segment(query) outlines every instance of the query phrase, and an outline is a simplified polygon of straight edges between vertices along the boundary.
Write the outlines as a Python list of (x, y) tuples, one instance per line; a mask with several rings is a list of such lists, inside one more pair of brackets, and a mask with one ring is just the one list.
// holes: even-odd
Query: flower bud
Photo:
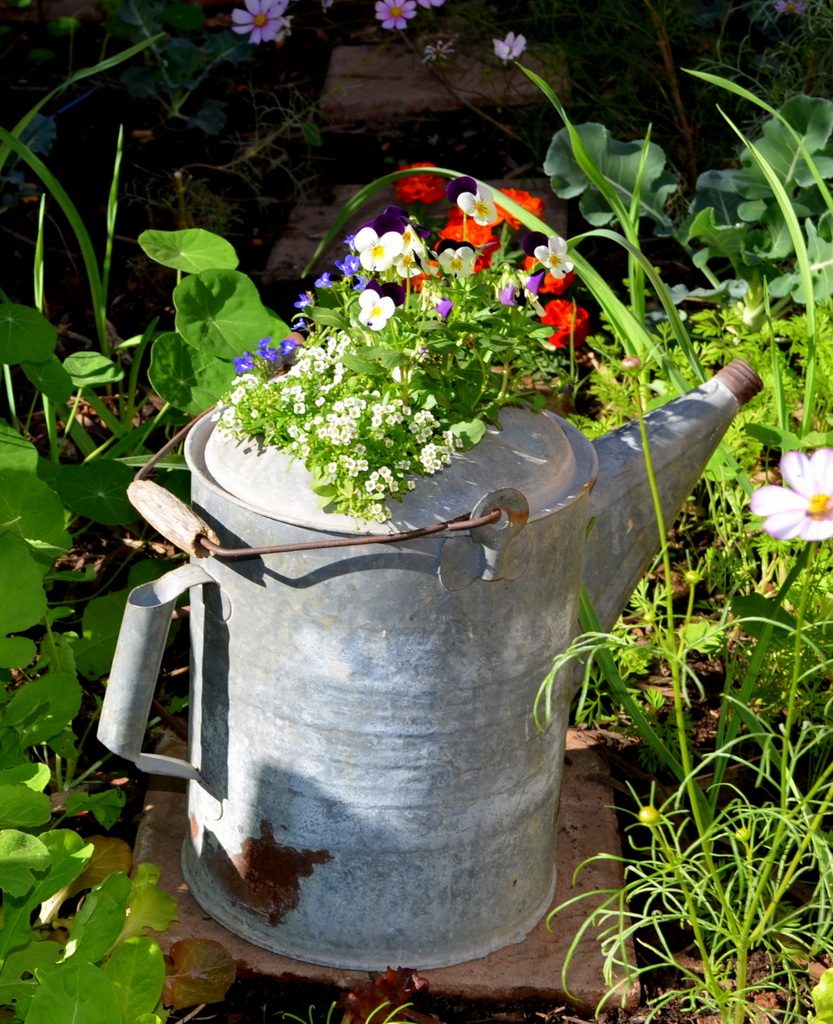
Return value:
[(638, 813), (638, 818), (639, 822), (650, 827), (656, 826), (661, 821), (661, 814), (653, 805), (646, 805), (641, 807)]

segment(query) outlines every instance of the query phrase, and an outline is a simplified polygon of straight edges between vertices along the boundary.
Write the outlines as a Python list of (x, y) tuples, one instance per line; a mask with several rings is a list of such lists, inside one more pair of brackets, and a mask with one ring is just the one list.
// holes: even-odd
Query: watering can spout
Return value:
[[(599, 463), (597, 483), (589, 498), (591, 523), (583, 570), (583, 582), (605, 632), (613, 626), (642, 575), (659, 548), (659, 533), (638, 421), (634, 421), (594, 441)], [(762, 389), (761, 379), (744, 360), (736, 359), (716, 374), (711, 380), (648, 414), (644, 419), (651, 461), (661, 504), (664, 528), (668, 529), (686, 500), (739, 408)]]

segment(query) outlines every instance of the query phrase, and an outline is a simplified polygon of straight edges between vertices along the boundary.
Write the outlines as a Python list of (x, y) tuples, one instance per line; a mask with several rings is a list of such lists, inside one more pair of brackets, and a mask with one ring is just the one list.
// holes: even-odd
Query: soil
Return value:
[[(295, 203), (346, 181), (368, 181), (402, 163), (425, 159), (488, 179), (531, 168), (538, 174), (540, 156), (522, 149), (472, 109), (396, 123), (388, 132), (339, 131), (323, 126), (319, 140), (312, 129), (286, 128), (279, 105), (313, 100), (321, 94), (333, 43), (360, 40), (367, 20), (366, 4), (356, 6), (355, 18), (342, 6), (338, 31), (318, 32), (300, 24), (283, 49), (257, 48), (242, 69), (219, 70), (207, 91), (227, 103), (227, 130), (215, 137), (166, 118), (160, 106), (151, 100), (128, 100), (115, 75), (82, 82), (43, 110), (55, 118), (56, 140), (45, 161), (79, 209), (99, 251), (104, 233), (104, 217), (119, 125), (125, 133), (119, 207), (110, 286), (110, 323), (116, 340), (138, 336), (155, 316), (163, 327), (172, 315), (169, 272), (148, 263), (135, 241), (143, 229), (203, 226), (227, 236), (241, 257), (240, 269), (258, 280)], [(46, 315), (60, 328), (59, 355), (95, 346), (87, 286), (76, 244), (54, 201), (47, 202), (45, 250)], [(288, 1013), (323, 1024), (338, 991), (294, 983), (276, 984), (244, 977), (236, 982), (224, 1003), (172, 1018), (247, 1024), (275, 1022)], [(60, 49), (44, 23), (17, 20), (11, 18), (3, 70), (4, 122), (10, 125), (63, 78), (65, 67), (58, 59), (47, 65), (33, 64), (27, 55), (37, 47)], [(416, 994), (419, 1024), (587, 1024), (569, 1008), (533, 1002), (509, 1005), (435, 1003), (428, 992)], [(38, 206), (29, 195), (17, 195), (0, 223), (5, 253), (3, 289), (12, 301), (30, 304)], [(121, 781), (128, 798), (127, 810), (114, 833), (130, 840), (142, 805), (142, 784), (131, 765), (107, 766), (112, 781)], [(101, 527), (87, 532), (71, 557), (74, 569), (109, 559), (114, 537)], [(103, 29), (92, 22), (76, 35), (73, 63), (77, 68), (100, 60)], [(182, 696), (181, 672), (187, 663), (184, 645), (175, 646), (166, 661), (161, 703)], [(286, 309), (304, 282), (283, 280), (264, 286), (264, 300), (279, 312)], [(635, 767), (633, 746), (611, 736), (611, 759)], [(610, 1024), (635, 1024), (645, 1020), (645, 1007), (631, 1013), (613, 1011), (599, 1019)], [(258, 138), (271, 131), (277, 136), (272, 148), (244, 159)], [(671, 1009), (654, 1019), (665, 1024), (684, 1024), (691, 1019)], [(611, 280), (622, 278), (625, 268), (610, 264)], [(645, 992), (660, 988), (664, 979), (654, 979)], [(33, 440), (45, 445), (33, 420)], [(651, 258), (675, 257), (658, 250)], [(160, 545), (159, 558), (173, 554)]]

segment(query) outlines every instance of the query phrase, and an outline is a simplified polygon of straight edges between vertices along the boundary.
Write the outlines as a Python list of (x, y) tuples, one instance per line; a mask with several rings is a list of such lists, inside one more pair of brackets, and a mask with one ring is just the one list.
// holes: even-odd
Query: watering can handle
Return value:
[(139, 769), (148, 773), (197, 780), (201, 779), (198, 770), (188, 762), (178, 758), (141, 752), (159, 671), (176, 599), (189, 588), (213, 581), (211, 576), (197, 564), (185, 564), (171, 571), (159, 579), (135, 588), (130, 593), (121, 626), (115, 654), (98, 726), (98, 738), (108, 749), (136, 764)]

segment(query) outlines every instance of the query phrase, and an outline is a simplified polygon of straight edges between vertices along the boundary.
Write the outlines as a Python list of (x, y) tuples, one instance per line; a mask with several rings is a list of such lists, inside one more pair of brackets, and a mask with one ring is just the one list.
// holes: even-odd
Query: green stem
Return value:
[(781, 768), (780, 777), (781, 809), (783, 814), (787, 809), (789, 770), (792, 748), (792, 733), (795, 717), (795, 709), (799, 680), (801, 673), (803, 628), (811, 589), (813, 560), (818, 546), (817, 542), (811, 542), (808, 547), (807, 565), (803, 577), (795, 627), (792, 671), (781, 748)]

